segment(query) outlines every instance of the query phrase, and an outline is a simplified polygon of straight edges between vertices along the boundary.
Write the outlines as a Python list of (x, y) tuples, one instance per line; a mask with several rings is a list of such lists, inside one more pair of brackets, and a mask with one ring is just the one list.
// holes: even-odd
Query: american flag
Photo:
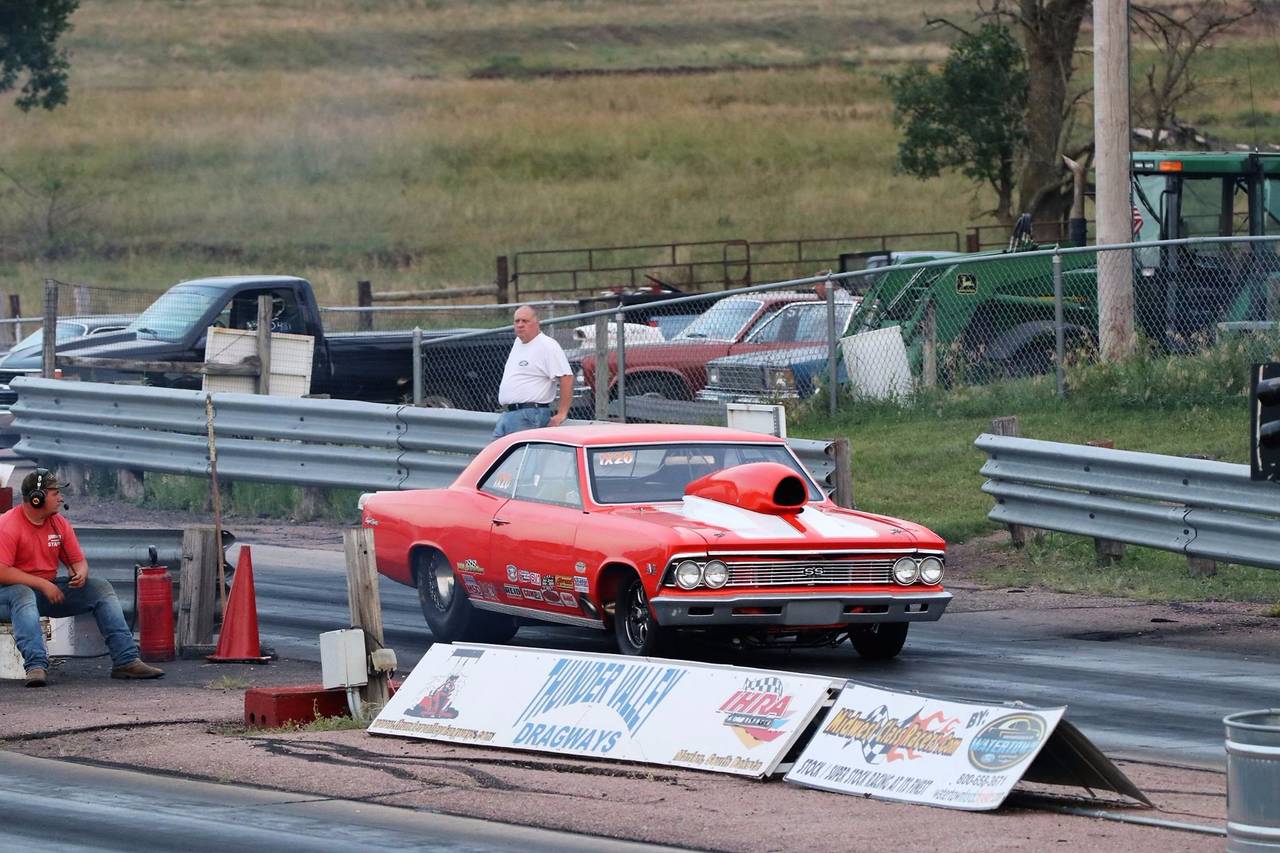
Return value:
[(1136, 205), (1132, 205), (1132, 231), (1136, 236), (1140, 231), (1144, 224), (1144, 220), (1140, 211)]

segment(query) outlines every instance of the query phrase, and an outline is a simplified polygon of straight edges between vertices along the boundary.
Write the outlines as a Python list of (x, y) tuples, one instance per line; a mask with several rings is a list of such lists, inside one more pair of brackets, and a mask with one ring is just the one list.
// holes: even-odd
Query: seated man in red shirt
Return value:
[[(41, 616), (64, 617), (92, 612), (113, 660), (112, 678), (145, 679), (163, 677), (163, 670), (144, 663), (112, 586), (105, 580), (88, 577), (88, 565), (70, 523), (58, 514), (62, 504), (59, 478), (47, 468), (38, 468), (21, 482), (23, 503), (0, 516), (0, 620), (11, 620), (16, 645), (23, 656), (27, 687), (45, 686), (49, 661), (39, 621)], [(69, 578), (57, 578), (58, 562), (68, 567)]]

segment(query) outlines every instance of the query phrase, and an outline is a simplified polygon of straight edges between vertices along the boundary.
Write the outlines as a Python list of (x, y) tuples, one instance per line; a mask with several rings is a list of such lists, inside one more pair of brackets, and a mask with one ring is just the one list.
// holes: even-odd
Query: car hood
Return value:
[[(58, 343), (55, 350), (60, 354), (73, 354), (79, 356), (110, 357), (120, 354), (114, 351), (123, 345), (128, 347), (128, 355), (152, 350), (169, 349), (179, 345), (163, 341), (139, 340), (134, 332), (121, 331), (111, 333), (82, 337)], [(43, 361), (43, 347), (13, 350), (0, 360), (0, 369), (9, 370), (39, 369)]]
[(821, 360), (827, 359), (827, 348), (824, 344), (817, 346), (787, 347), (743, 353), (721, 357), (708, 362), (708, 366), (742, 365), (747, 366), (784, 366), (790, 364)]
[(615, 514), (659, 527), (694, 533), (706, 542), (710, 550), (752, 550), (882, 548), (944, 547), (941, 541), (925, 529), (910, 523), (826, 505), (807, 504), (800, 512), (789, 516), (757, 511), (695, 496), (686, 496), (680, 503), (617, 508)]

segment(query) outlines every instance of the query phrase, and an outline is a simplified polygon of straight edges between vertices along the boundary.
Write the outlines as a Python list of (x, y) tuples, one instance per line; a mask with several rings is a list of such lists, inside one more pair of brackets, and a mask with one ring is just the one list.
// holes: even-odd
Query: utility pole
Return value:
[[(1132, 243), (1132, 205), (1130, 185), (1130, 150), (1128, 0), (1093, 0), (1094, 50), (1094, 126), (1096, 161), (1096, 191), (1095, 204), (1098, 245)], [(1124, 360), (1135, 351), (1133, 275), (1132, 251), (1099, 252), (1097, 258), (1100, 355), (1104, 362)]]

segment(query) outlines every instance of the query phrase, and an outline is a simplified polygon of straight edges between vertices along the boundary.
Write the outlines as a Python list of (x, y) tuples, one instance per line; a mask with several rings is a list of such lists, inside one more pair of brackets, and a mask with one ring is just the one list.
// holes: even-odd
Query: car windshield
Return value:
[(674, 340), (687, 340), (696, 339), (722, 341), (736, 341), (746, 325), (755, 315), (763, 303), (757, 300), (729, 298), (721, 301), (714, 305), (675, 336)]
[(182, 340), (212, 303), (225, 292), (222, 288), (211, 286), (192, 286), (171, 289), (162, 295), (127, 327), (127, 331), (134, 332), (141, 338), (158, 339), (172, 342)]
[[(82, 323), (63, 321), (58, 321), (55, 342), (60, 342), (83, 336), (88, 332), (87, 326)], [(15, 350), (41, 346), (43, 338), (43, 327), (25, 337), (13, 346)]]
[[(825, 302), (795, 304), (785, 308), (754, 329), (747, 340), (754, 343), (785, 343), (825, 341), (827, 334), (827, 307)], [(845, 328), (853, 312), (854, 303), (846, 300), (835, 303), (837, 334)]]
[(680, 501), (689, 483), (710, 473), (738, 465), (759, 462), (777, 462), (795, 470), (805, 482), (810, 501), (823, 497), (810, 477), (785, 446), (776, 444), (681, 443), (675, 444), (588, 448), (591, 488), (596, 502), (603, 504), (642, 504)]

